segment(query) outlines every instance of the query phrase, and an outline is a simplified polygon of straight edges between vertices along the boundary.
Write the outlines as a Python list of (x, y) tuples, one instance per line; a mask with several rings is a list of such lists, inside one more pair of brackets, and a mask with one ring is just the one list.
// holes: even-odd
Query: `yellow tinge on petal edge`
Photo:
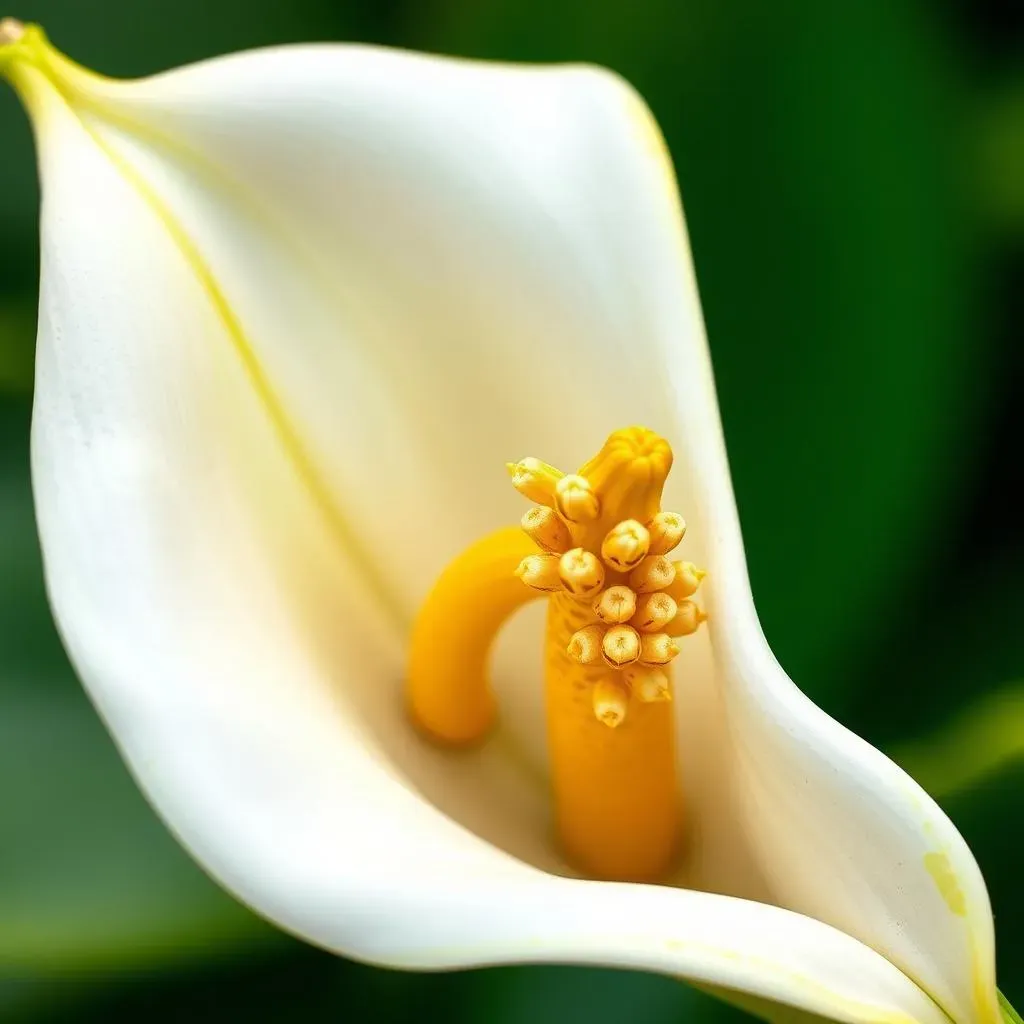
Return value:
[(658, 879), (672, 866), (682, 829), (671, 701), (671, 663), (680, 651), (678, 638), (694, 632), (705, 617), (691, 598), (705, 575), (692, 564), (667, 558), (686, 533), (682, 515), (660, 510), (662, 491), (673, 461), (666, 440), (642, 427), (613, 432), (597, 455), (575, 474), (566, 474), (533, 457), (508, 466), (514, 488), (537, 504), (522, 517), (522, 533), (504, 528), (474, 545), (448, 567), (423, 606), (414, 631), (410, 656), (409, 697), (413, 717), (424, 732), (449, 743), (475, 742), (486, 733), (496, 711), (486, 680), (486, 659), (497, 631), (513, 611), (532, 598), (545, 595), (549, 601), (544, 651), (548, 745), (559, 830), (568, 859), (590, 875), (621, 879)]
[[(8, 75), (17, 90), (19, 86), (18, 76), (14, 74), (17, 64), (16, 57), (27, 58), (29, 54), (34, 54), (46, 39), (44, 31), (38, 25), (26, 25), (16, 19), (8, 17), (0, 20), (0, 71)], [(28, 95), (22, 92), (22, 98), (30, 108)]]

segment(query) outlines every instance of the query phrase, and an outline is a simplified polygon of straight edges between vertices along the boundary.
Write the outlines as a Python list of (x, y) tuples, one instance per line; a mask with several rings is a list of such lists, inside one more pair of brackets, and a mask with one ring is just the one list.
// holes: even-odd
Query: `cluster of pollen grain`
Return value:
[(672, 699), (667, 667), (680, 649), (676, 639), (695, 632), (706, 616), (691, 599), (706, 574), (690, 562), (672, 560), (667, 556), (682, 540), (686, 527), (681, 515), (658, 510), (644, 522), (629, 517), (594, 535), (611, 510), (602, 507), (602, 494), (585, 475), (567, 475), (535, 458), (508, 465), (515, 489), (537, 504), (522, 517), (522, 528), (541, 550), (523, 559), (515, 573), (529, 587), (578, 602), (576, 621), (585, 623), (569, 636), (566, 652), (576, 665), (610, 669), (596, 676), (589, 675), (595, 717), (612, 728), (625, 720), (630, 700), (651, 703)]

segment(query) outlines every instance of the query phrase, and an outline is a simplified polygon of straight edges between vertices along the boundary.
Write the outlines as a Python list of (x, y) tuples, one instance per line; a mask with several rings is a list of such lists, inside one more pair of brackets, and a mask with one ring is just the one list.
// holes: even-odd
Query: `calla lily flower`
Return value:
[[(1002, 1019), (994, 972), (993, 920), (986, 889), (971, 850), (918, 784), (870, 746), (818, 710), (776, 663), (757, 625), (731, 487), (698, 295), (671, 163), (651, 115), (636, 94), (611, 72), (589, 67), (498, 66), (352, 45), (283, 47), (221, 58), (127, 83), (89, 73), (54, 50), (37, 27), (0, 26), (0, 70), (14, 84), (33, 120), (42, 175), (42, 273), (31, 469), (51, 604), (72, 662), (151, 805), (204, 868), (229, 891), (289, 932), (351, 958), (413, 970), (517, 962), (587, 963), (665, 972), (715, 992), (772, 1020), (792, 1020), (794, 1012), (850, 1023), (994, 1024)], [(658, 872), (580, 865), (553, 829), (551, 773), (560, 754), (547, 741), (540, 676), (545, 625), (529, 609), (503, 629), (493, 646), (492, 692), (458, 673), (479, 670), (499, 623), (483, 621), (499, 604), (477, 603), (473, 565), (462, 553), (522, 515), (503, 464), (535, 455), (563, 469), (580, 468), (608, 436), (653, 445), (666, 509), (685, 515), (683, 554), (707, 573), (693, 627), (678, 643), (670, 701), (649, 672), (639, 701), (611, 688), (586, 727), (630, 743), (630, 716), (668, 721), (679, 775), (667, 786), (682, 838)], [(498, 721), (473, 746), (453, 751), (426, 738), (407, 713), (417, 624), (429, 619), (452, 572), (470, 566), (466, 586), (451, 596), (443, 626), (428, 631), (425, 672), (471, 701), (493, 692)], [(546, 461), (517, 463), (518, 486), (552, 487), (531, 528), (558, 555), (588, 513), (586, 472), (556, 496)], [(637, 769), (594, 782), (595, 816), (604, 813), (602, 785), (640, 805), (667, 787), (640, 750)], [(629, 568), (635, 545), (678, 531), (681, 519), (628, 525), (607, 543), (605, 562)], [(604, 646), (604, 659), (657, 661), (656, 643), (626, 630)], [(582, 594), (593, 566), (583, 544), (575, 572)], [(543, 586), (548, 562), (531, 563), (519, 574)], [(668, 616), (662, 604), (643, 601), (653, 623)], [(510, 541), (502, 566), (526, 554)]]

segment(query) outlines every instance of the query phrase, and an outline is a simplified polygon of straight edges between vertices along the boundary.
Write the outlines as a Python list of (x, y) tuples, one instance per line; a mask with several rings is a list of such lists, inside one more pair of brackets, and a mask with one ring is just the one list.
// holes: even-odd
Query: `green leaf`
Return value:
[(982, 98), (978, 118), (979, 156), (977, 194), (993, 227), (1008, 234), (1018, 234), (1024, 226), (1024, 94), (1024, 76), (1018, 74), (992, 88)]
[(1024, 1021), (1014, 1008), (1010, 1004), (1004, 995), (1000, 991), (999, 996), (1000, 1007), (1004, 1020), (1008, 1024), (1024, 1024)]
[(34, 316), (27, 305), (8, 303), (0, 306), (0, 394), (7, 392), (29, 392), (32, 386), (34, 365)]
[(207, 953), (226, 944), (263, 938), (274, 933), (209, 881), (182, 851), (143, 800), (63, 656), (47, 610), (32, 517), (27, 464), (27, 403), (0, 402), (0, 641), (0, 806), (4, 811), (0, 849), (0, 964), (28, 972), (73, 968), (155, 964)]
[[(1008, 680), (1024, 679), (1024, 637), (1019, 626), (1024, 619), (1024, 552), (1003, 551), (989, 563), (975, 568), (961, 558), (936, 560), (928, 572), (930, 581), (948, 580), (956, 586), (955, 596), (946, 585), (925, 586), (915, 595), (915, 605), (893, 620), (893, 632), (874, 659), (861, 663), (855, 692), (843, 721), (878, 747), (894, 752), (898, 761), (904, 748), (912, 758), (933, 743), (998, 744), (999, 749), (966, 752), (964, 747), (957, 756), (999, 762), (1012, 755), (1015, 740), (1012, 729), (1003, 729), (998, 720), (1001, 712), (1019, 719), (1020, 711), (1013, 688), (1007, 688)], [(943, 770), (955, 777), (955, 766), (946, 766)], [(981, 737), (984, 730), (995, 730), (991, 736)], [(967, 730), (960, 739), (955, 738), (958, 730)], [(950, 740), (934, 739), (948, 734)], [(936, 778), (939, 790), (945, 784)], [(904, 744), (921, 744), (913, 749)]]
[(10, 977), (0, 974), (0, 1019), (11, 1021), (17, 1018), (33, 1005), (40, 986), (35, 979), (27, 979), (19, 977)]
[(907, 742), (890, 752), (890, 756), (910, 774), (936, 799), (942, 800), (980, 785), (1004, 768), (1024, 759), (1024, 682), (1009, 686), (987, 695), (967, 708), (940, 732)]
[(982, 384), (994, 371), (987, 335), (975, 314), (977, 287), (972, 261), (973, 229), (957, 182), (962, 151), (955, 77), (920, 4), (886, 0), (837, 5), (804, 0), (782, 5), (745, 0), (726, 5), (710, 0), (642, 0), (627, 6), (607, 0), (494, 0), (430, 0), (419, 5), (419, 26), (431, 46), (477, 56), (593, 61), (614, 67), (637, 85), (658, 116), (677, 163), (708, 326), (725, 428), (756, 598), (767, 635), (783, 664), (818, 701), (833, 709), (844, 667), (900, 599), (900, 588), (948, 526), (976, 439)]

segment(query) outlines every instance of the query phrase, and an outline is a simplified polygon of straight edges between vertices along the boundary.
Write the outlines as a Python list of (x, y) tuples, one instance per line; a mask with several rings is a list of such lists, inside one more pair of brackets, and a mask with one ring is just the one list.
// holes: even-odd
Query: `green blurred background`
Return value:
[[(59, 47), (96, 70), (130, 76), (253, 45), (313, 39), (363, 40), (480, 57), (601, 62), (627, 75), (648, 98), (673, 149), (687, 209), (756, 596), (767, 635), (785, 667), (819, 704), (905, 765), (938, 797), (971, 843), (989, 882), (996, 914), (1002, 987), (1013, 1002), (1024, 1004), (1024, 896), (1015, 828), (1024, 804), (1024, 539), (1020, 524), (1021, 278), (1024, 231), (1024, 6), (972, 0), (944, 4), (895, 0), (239, 0), (24, 0), (7, 14), (43, 23)], [(380, 971), (337, 960), (274, 932), (217, 890), (180, 852), (137, 795), (61, 652), (46, 605), (33, 523), (27, 461), (38, 251), (34, 156), (26, 120), (9, 90), (0, 91), (0, 1020), (32, 1022), (111, 1020), (392, 1021), (422, 1019), (519, 1024), (741, 1020), (741, 1015), (665, 978), (593, 970), (521, 968), (423, 976)]]

